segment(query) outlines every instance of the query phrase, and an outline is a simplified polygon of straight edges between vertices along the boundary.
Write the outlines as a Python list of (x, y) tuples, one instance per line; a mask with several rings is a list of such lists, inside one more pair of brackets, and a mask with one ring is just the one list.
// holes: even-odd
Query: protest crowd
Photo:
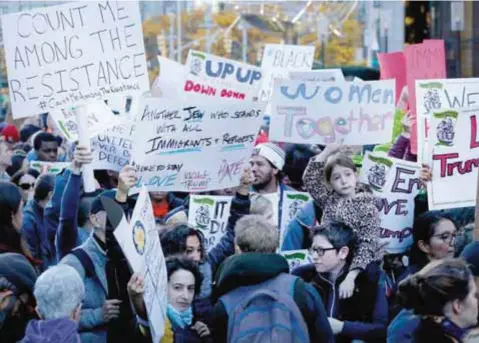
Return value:
[[(479, 94), (479, 79), (446, 79), (443, 41), (431, 41), (405, 48), (400, 66), (395, 54), (380, 55), (381, 81), (347, 80), (339, 69), (312, 70), (314, 46), (266, 45), (261, 68), (192, 50), (185, 65), (159, 57), (160, 74), (151, 86), (148, 80), (137, 3), (128, 1), (125, 5), (89, 2), (80, 7), (74, 3), (48, 7), (43, 14), (13, 13), (2, 20), (3, 27), (18, 27), (5, 42), (10, 98), (0, 117), (0, 343), (54, 343), (151, 342), (155, 343), (246, 342), (305, 343), (312, 342), (463, 343), (479, 342), (479, 243), (474, 240), (478, 161), (475, 101), (448, 101), (459, 93)], [(35, 39), (58, 42), (48, 25), (39, 30), (42, 16), (68, 13), (83, 19), (61, 30), (83, 42), (69, 75), (54, 82), (53, 73), (64, 62), (57, 53), (55, 64), (45, 62), (40, 71), (34, 60), (22, 60), (22, 54)], [(99, 79), (79, 76), (82, 65), (90, 61)], [(109, 40), (99, 33), (121, 26), (125, 36)], [(82, 49), (98, 49), (94, 57), (78, 54)], [(428, 54), (439, 60), (442, 52), (442, 63), (430, 66)], [(93, 35), (82, 25), (95, 22)], [(31, 81), (40, 76), (42, 86)], [(304, 64), (288, 64), (287, 58)], [(114, 59), (120, 67), (114, 73)]]

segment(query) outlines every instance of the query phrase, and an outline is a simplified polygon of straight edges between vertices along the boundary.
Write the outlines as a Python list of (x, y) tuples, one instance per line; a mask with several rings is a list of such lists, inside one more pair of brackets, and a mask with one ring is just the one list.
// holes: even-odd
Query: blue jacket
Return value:
[(91, 235), (85, 243), (81, 247), (89, 256), (93, 263), (95, 268), (96, 277), (86, 277), (86, 272), (77, 257), (71, 254), (67, 255), (59, 262), (72, 266), (79, 274), (84, 281), (85, 289), (85, 297), (80, 316), (79, 330), (82, 343), (105, 343), (107, 336), (107, 328), (104, 320), (102, 307), (107, 299), (108, 287), (105, 268), (107, 260), (106, 253), (95, 240), (94, 235)]
[(23, 222), (22, 235), (26, 241), (34, 258), (43, 262), (41, 269), (43, 271), (47, 269), (50, 266), (56, 263), (54, 259), (55, 254), (49, 249), (51, 248), (49, 244), (43, 221), (44, 209), (40, 206), (36, 200), (29, 200), (23, 210)]
[(410, 310), (403, 309), (394, 319), (391, 323), (388, 328), (387, 339), (387, 343), (411, 343), (415, 342), (414, 335), (416, 330), (419, 326), (421, 321), (419, 316), (414, 315), (414, 313)]
[(55, 182), (54, 190), (51, 198), (44, 210), (44, 224), (46, 235), (47, 233), (48, 244), (51, 250), (54, 254), (55, 261), (61, 260), (56, 254), (56, 248), (55, 241), (58, 228), (59, 224), (60, 216), (61, 202), (64, 190), (70, 174), (71, 174), (70, 170), (64, 169), (62, 172), (56, 175)]
[(298, 212), (295, 217), (291, 220), (287, 228), (281, 249), (281, 251), (308, 249), (310, 246), (310, 239), (306, 235), (311, 227), (317, 222), (316, 211), (315, 205), (313, 199), (304, 205)]
[(59, 260), (63, 258), (67, 254), (74, 248), (80, 245), (86, 241), (89, 235), (87, 231), (81, 228), (78, 228), (78, 211), (80, 204), (80, 196), (82, 179), (81, 175), (69, 173), (68, 181), (63, 191), (63, 195), (61, 199), (60, 216), (55, 242), (56, 253)]
[(328, 280), (326, 273), (322, 273), (318, 274), (313, 264), (299, 267), (293, 271), (293, 275), (297, 275), (307, 282), (314, 286), (322, 299), (329, 317), (335, 318), (344, 322), (344, 327), (342, 333), (336, 337), (336, 342), (350, 342), (354, 340), (360, 340), (370, 342), (384, 342), (386, 337), (388, 320), (388, 304), (384, 285), (380, 283), (382, 271), (377, 263), (372, 263), (367, 266), (366, 270), (359, 274), (355, 282), (355, 290), (352, 298), (339, 300), (339, 286), (346, 276), (348, 271), (348, 267), (344, 270), (334, 283)]

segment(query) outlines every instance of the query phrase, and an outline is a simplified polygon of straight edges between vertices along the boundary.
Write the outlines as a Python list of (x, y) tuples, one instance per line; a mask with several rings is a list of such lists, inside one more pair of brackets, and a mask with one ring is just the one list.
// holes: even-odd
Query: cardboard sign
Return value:
[(380, 67), (380, 79), (383, 80), (391, 79), (395, 79), (396, 89), (396, 103), (398, 102), (402, 89), (407, 85), (406, 72), (406, 63), (405, 58), (403, 52), (395, 52), (393, 53), (378, 53), (378, 59)]
[(36, 8), (30, 11), (9, 14), (2, 16), (2, 27), (4, 34), (5, 54), (11, 103), (14, 118), (28, 117), (93, 99), (97, 99), (114, 94), (133, 94), (149, 90), (149, 85), (139, 7), (137, 2), (96, 1), (66, 3), (62, 5)]
[(313, 66), (315, 46), (288, 45), (280, 44), (267, 44), (264, 49), (261, 67), (265, 75), (259, 98), (262, 101), (268, 101), (270, 100), (275, 79), (289, 79), (289, 71), (310, 71)]
[(36, 170), (41, 174), (51, 173), (52, 174), (57, 174), (59, 173), (70, 165), (72, 163), (64, 162), (47, 162), (35, 161), (31, 161), (30, 164), (30, 168)]
[(324, 70), (301, 71), (289, 71), (289, 79), (294, 80), (302, 81), (323, 82), (329, 82), (327, 81), (336, 82), (345, 81), (345, 79), (341, 69), (322, 69)]
[(326, 145), (344, 138), (344, 144), (353, 145), (380, 144), (390, 142), (392, 135), (395, 95), (394, 80), (359, 82), (319, 82), (276, 80), (271, 102), (272, 106), (270, 137), (271, 141), (278, 141), (302, 144), (317, 144)]
[[(409, 105), (411, 110), (412, 118), (416, 119), (416, 103), (415, 84), (416, 80), (446, 78), (445, 48), (443, 40), (432, 40), (430, 41), (426, 41), (422, 44), (410, 45), (405, 47), (404, 54), (406, 62), (406, 69), (408, 92)], [(411, 131), (411, 152), (415, 154), (417, 153), (417, 125), (414, 119)]]
[[(240, 100), (252, 100), (257, 97), (258, 90), (262, 83), (263, 74), (260, 68), (244, 63), (193, 50), (190, 50), (185, 67), (189, 75), (186, 78), (183, 90), (186, 93), (196, 93), (212, 95), (222, 98), (230, 98)], [(195, 76), (202, 82), (195, 82), (195, 78), (191, 78), (191, 74)]]
[(263, 118), (264, 104), (247, 102), (219, 102), (211, 103), (206, 99), (188, 102), (157, 98), (144, 98), (137, 120), (133, 146), (133, 161), (137, 169), (139, 180), (133, 192), (144, 184), (151, 191), (174, 191), (197, 192), (234, 187), (238, 186), (244, 167), (248, 162)]
[(458, 79), (440, 79), (420, 80), (416, 81), (416, 91), (417, 133), (420, 144), (418, 151), (418, 162), (430, 164), (431, 153), (428, 149), (428, 122), (433, 112), (445, 108), (455, 109), (476, 107), (479, 102), (479, 78), (462, 78)]
[(280, 231), (280, 247), (281, 247), (289, 224), (299, 211), (307, 202), (311, 200), (311, 196), (305, 192), (289, 191), (285, 191), (283, 195), (282, 210), (281, 226)]
[(304, 265), (311, 264), (312, 262), (311, 257), (308, 250), (291, 250), (293, 251), (288, 251), (280, 252), (280, 253), (287, 261), (291, 272), (296, 268)]
[(159, 239), (158, 233), (155, 222), (151, 200), (147, 190), (143, 187), (139, 195), (130, 223), (124, 222), (114, 230), (114, 234), (118, 242), (129, 262), (134, 272), (139, 273), (143, 273), (145, 286), (144, 299), (148, 315), (150, 327), (150, 331), (154, 342), (159, 342), (163, 336), (165, 327), (167, 303), (167, 273), (165, 259)]
[(360, 175), (360, 181), (370, 186), (376, 196), (381, 199), (380, 213), (381, 221), (381, 228), (380, 237), (381, 243), (388, 243), (385, 248), (385, 252), (397, 254), (405, 252), (411, 245), (413, 241), (412, 230), (414, 219), (414, 199), (418, 192), (420, 187), (419, 175), (420, 167), (418, 164), (388, 157), (384, 154), (367, 152), (364, 157)]
[(471, 109), (441, 109), (432, 113), (429, 125), (429, 145), (432, 152), (432, 167), (433, 179), (428, 184), (428, 202), (430, 210), (475, 206), (476, 200), (477, 175), (479, 164), (479, 140), (477, 132), (479, 115), (479, 108)]
[(189, 214), (188, 223), (193, 227), (202, 232), (205, 238), (205, 247), (208, 252), (213, 248), (214, 248), (221, 238), (226, 232), (228, 220), (230, 212), (232, 197), (226, 196), (209, 196), (193, 195), (190, 197)]
[(93, 153), (93, 159), (92, 166), (94, 170), (106, 170), (121, 171), (125, 165), (129, 163), (131, 158), (132, 144), (131, 137), (134, 129), (132, 123), (124, 123), (126, 124), (116, 125), (100, 133), (91, 139), (91, 146)]

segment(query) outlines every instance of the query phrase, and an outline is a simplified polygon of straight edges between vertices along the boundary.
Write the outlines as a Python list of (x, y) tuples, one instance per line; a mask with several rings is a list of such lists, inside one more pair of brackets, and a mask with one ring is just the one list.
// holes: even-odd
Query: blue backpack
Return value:
[(219, 299), (222, 303), (228, 316), (227, 343), (310, 343), (308, 328), (302, 314), (294, 299), (294, 290), (297, 277), (283, 273), (276, 277), (256, 285), (240, 287), (224, 295)]

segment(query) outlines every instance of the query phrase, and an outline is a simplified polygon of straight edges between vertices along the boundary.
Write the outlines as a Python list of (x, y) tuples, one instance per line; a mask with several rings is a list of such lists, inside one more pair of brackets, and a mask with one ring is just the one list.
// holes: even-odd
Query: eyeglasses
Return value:
[(329, 248), (311, 247), (309, 250), (310, 255), (312, 255), (317, 254), (319, 257), (324, 256), (326, 251), (335, 250), (337, 249), (333, 247)]
[(456, 233), (450, 234), (452, 233), (445, 233), (441, 234), (437, 234), (432, 236), (433, 237), (437, 237), (442, 240), (442, 241), (446, 243), (450, 243), (452, 241), (456, 239)]
[(34, 187), (34, 183), (26, 183), (18, 185), (24, 190), (26, 191), (29, 190)]

